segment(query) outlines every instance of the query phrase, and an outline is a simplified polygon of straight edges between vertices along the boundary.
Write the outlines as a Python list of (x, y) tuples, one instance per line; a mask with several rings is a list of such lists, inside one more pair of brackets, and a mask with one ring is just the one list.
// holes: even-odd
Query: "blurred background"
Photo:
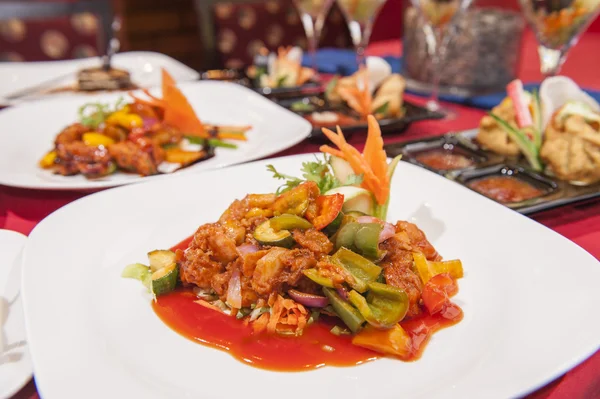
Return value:
[[(0, 12), (0, 62), (61, 60), (102, 55), (112, 33), (119, 39), (120, 51), (154, 51), (168, 55), (197, 70), (216, 68), (236, 68), (251, 64), (254, 57), (261, 48), (275, 49), (284, 45), (298, 45), (305, 48), (308, 42), (297, 9), (291, 0), (92, 0), (21, 0), (17, 18), (9, 12)], [(415, 45), (423, 45), (402, 30), (414, 20), (406, 11), (410, 0), (388, 0), (376, 18), (370, 41), (371, 48), (385, 42), (387, 50), (396, 55), (400, 55), (402, 46), (405, 54), (411, 54), (411, 60), (404, 59), (404, 72), (424, 81), (428, 78), (417, 74), (425, 73)], [(319, 48), (353, 48), (346, 21), (335, 3), (326, 20), (319, 44)], [(521, 11), (517, 0), (480, 0), (475, 2), (477, 9), (493, 9)], [(515, 42), (499, 50), (506, 54), (521, 46), (521, 32), (504, 31), (505, 38), (495, 40), (502, 42)], [(64, 5), (78, 5), (67, 15), (53, 15)], [(502, 30), (503, 21), (492, 24), (491, 37)], [(588, 32), (600, 32), (600, 19), (591, 24)], [(493, 54), (495, 45), (483, 51)], [(481, 57), (481, 50), (474, 56)], [(449, 71), (450, 76), (457, 75)]]

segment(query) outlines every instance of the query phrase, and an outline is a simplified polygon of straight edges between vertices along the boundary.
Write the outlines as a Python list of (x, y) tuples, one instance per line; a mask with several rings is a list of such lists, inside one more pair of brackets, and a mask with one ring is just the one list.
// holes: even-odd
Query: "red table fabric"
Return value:
[[(45, 217), (58, 208), (87, 194), (72, 192), (54, 192), (26, 190), (0, 186), (0, 228), (9, 229), (28, 234)], [(575, 242), (600, 260), (600, 200), (561, 208), (534, 215), (532, 218)], [(583, 363), (541, 389), (531, 394), (526, 398), (533, 399), (600, 398), (600, 351)], [(580, 42), (573, 50), (563, 69), (564, 74), (573, 78), (582, 86), (600, 89), (600, 75), (597, 70), (600, 63), (600, 34), (590, 33), (583, 36)], [(386, 143), (398, 142), (426, 136), (437, 135), (450, 131), (476, 127), (484, 111), (451, 104), (446, 105), (457, 112), (458, 116), (454, 121), (426, 121), (414, 124), (405, 133), (385, 136)], [(539, 65), (533, 37), (528, 34), (524, 44), (522, 58), (521, 77), (527, 81), (539, 80)], [(372, 54), (399, 54), (401, 50), (399, 42), (393, 41), (372, 45), (368, 51)], [(304, 142), (274, 156), (280, 156), (318, 151), (319, 143)], [(15, 398), (38, 398), (34, 384), (30, 382)], [(360, 147), (365, 139), (365, 134), (356, 134), (348, 141)], [(408, 96), (415, 102), (423, 101), (420, 97)]]

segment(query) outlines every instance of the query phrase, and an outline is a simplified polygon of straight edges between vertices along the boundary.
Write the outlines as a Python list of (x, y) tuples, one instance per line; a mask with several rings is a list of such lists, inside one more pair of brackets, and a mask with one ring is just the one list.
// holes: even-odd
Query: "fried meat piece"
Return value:
[(310, 229), (306, 230), (293, 230), (292, 234), (294, 239), (300, 246), (309, 250), (318, 257), (329, 254), (333, 249), (333, 244), (325, 234), (315, 229)]
[(83, 134), (91, 130), (79, 123), (74, 124), (70, 125), (61, 131), (57, 136), (55, 140), (55, 146), (58, 146), (62, 144), (73, 143), (71, 142), (81, 141)]
[[(520, 154), (520, 150), (517, 145), (491, 116), (487, 115), (481, 119), (478, 133), (476, 138), (481, 146), (493, 152), (504, 155), (515, 156)], [(516, 119), (512, 103), (509, 99), (505, 99), (502, 103), (492, 109), (492, 113), (509, 122), (513, 127), (517, 128)]]
[(541, 158), (546, 162), (553, 173), (560, 179), (585, 184), (589, 184), (600, 181), (600, 129), (595, 128), (579, 115), (571, 115), (563, 120), (556, 118), (548, 126), (545, 133), (545, 140), (540, 152)]
[(114, 165), (111, 157), (108, 151), (105, 147), (96, 147), (88, 146), (81, 141), (75, 141), (57, 145), (56, 149), (57, 157), (55, 171), (62, 175), (71, 175), (80, 173), (90, 178), (103, 176), (114, 171)]
[(196, 285), (202, 288), (212, 288), (211, 282), (214, 276), (224, 272), (229, 263), (235, 260), (239, 255), (236, 247), (236, 243), (233, 239), (229, 237), (224, 227), (217, 223), (201, 225), (196, 232), (190, 245), (184, 254), (184, 258), (180, 266), (180, 274), (182, 282)]
[(293, 287), (297, 285), (304, 275), (301, 271), (314, 267), (317, 262), (313, 255), (309, 250), (303, 249), (293, 249), (291, 250), (275, 247), (270, 249), (266, 255), (258, 260), (253, 274), (252, 287), (259, 295), (266, 296), (274, 292), (280, 291), (283, 286)]
[(162, 149), (158, 149), (151, 145), (151, 146), (144, 148), (130, 141), (126, 141), (110, 145), (109, 148), (110, 155), (114, 158), (120, 168), (133, 172), (139, 173), (140, 175), (145, 176), (153, 175), (157, 173), (157, 166), (162, 160), (159, 155)]

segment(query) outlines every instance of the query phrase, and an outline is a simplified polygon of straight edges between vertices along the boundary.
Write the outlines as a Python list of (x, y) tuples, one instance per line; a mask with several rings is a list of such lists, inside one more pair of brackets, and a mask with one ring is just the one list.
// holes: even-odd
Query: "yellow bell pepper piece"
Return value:
[(454, 279), (462, 278), (464, 274), (461, 260), (455, 260), (432, 262), (427, 260), (423, 254), (419, 253), (413, 253), (413, 258), (415, 267), (423, 283), (426, 284), (433, 276), (444, 273), (448, 273)]
[(83, 133), (83, 141), (86, 145), (91, 146), (106, 146), (116, 143), (113, 139), (105, 135), (99, 133), (93, 132)]
[(401, 358), (408, 358), (411, 353), (412, 343), (411, 337), (408, 334), (398, 323), (391, 328), (387, 329), (378, 329), (369, 325), (353, 337), (352, 342), (354, 345), (370, 349), (380, 353), (392, 355)]
[(56, 151), (52, 150), (53, 151), (48, 152), (39, 162), (40, 167), (45, 168), (49, 168), (53, 166), (56, 159), (57, 155)]
[(143, 124), (143, 120), (139, 115), (135, 114), (127, 113), (122, 110), (113, 113), (108, 117), (106, 121), (111, 124), (121, 126), (127, 129), (130, 129), (136, 127), (141, 127)]

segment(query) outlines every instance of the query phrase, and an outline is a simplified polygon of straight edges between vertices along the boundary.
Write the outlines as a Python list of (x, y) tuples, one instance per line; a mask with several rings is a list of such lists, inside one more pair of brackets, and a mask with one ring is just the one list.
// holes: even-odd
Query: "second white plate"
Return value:
[[(0, 111), (0, 184), (18, 187), (38, 189), (76, 189), (80, 190), (104, 188), (154, 179), (161, 179), (172, 175), (160, 175), (145, 177), (133, 174), (117, 173), (101, 179), (89, 180), (82, 176), (59, 176), (38, 167), (39, 159), (48, 151), (52, 149), (55, 137), (64, 127), (77, 121), (77, 110), (83, 104), (92, 100), (87, 97), (79, 97), (41, 100)], [(184, 83), (179, 85), (202, 121), (209, 123), (235, 125), (252, 125), (252, 129), (247, 133), (248, 141), (239, 143), (239, 149), (217, 148), (215, 157), (181, 170), (175, 174), (190, 173), (224, 167), (257, 159), (277, 153), (298, 143), (309, 135), (312, 126), (306, 120), (254, 92), (239, 85), (224, 82), (203, 81)], [(93, 101), (113, 103), (122, 95), (116, 94), (105, 94), (94, 97)]]

